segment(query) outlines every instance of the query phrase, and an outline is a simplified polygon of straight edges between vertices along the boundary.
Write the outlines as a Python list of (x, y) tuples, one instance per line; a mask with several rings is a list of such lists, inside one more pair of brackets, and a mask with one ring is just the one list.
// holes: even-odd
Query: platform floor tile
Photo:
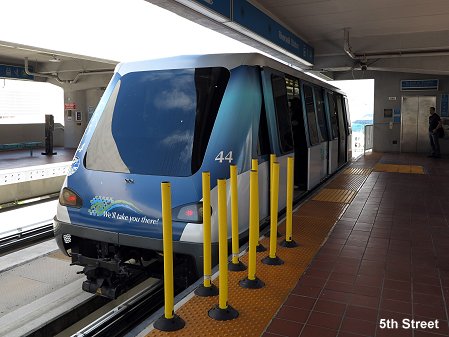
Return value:
[[(329, 236), (284, 303), (265, 330), (263, 336), (280, 336), (319, 337), (323, 336), (424, 337), (449, 336), (448, 314), (449, 308), (449, 203), (449, 172), (449, 159), (430, 160), (421, 155), (386, 155), (379, 158), (383, 162), (413, 163), (424, 168), (427, 174), (401, 174), (400, 169), (393, 172), (372, 172), (337, 222)], [(381, 329), (380, 319), (395, 320), (400, 326), (403, 319), (409, 319), (439, 322), (438, 328), (430, 329)]]

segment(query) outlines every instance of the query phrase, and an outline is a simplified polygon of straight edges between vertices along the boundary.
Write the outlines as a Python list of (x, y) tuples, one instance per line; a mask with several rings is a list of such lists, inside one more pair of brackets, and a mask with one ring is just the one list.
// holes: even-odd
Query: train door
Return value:
[(316, 108), (314, 96), (314, 91), (312, 85), (307, 83), (302, 84), (303, 105), (306, 116), (310, 147), (308, 149), (309, 168), (308, 173), (308, 188), (310, 189), (319, 184), (324, 177), (323, 166), (323, 161), (325, 164), (325, 152), (322, 146), (322, 139), (318, 127), (318, 123), (316, 113)]
[(347, 154), (347, 161), (352, 160), (352, 128), (350, 114), (348, 100), (346, 96), (344, 96), (344, 102), (345, 114), (347, 126), (347, 150), (346, 148)]
[(289, 105), (287, 97), (287, 91), (286, 82), (284, 74), (272, 69), (267, 68), (263, 68), (262, 73), (262, 79), (265, 109), (267, 117), (267, 126), (270, 142), (271, 151), (275, 154), (280, 165), (279, 188), (279, 209), (285, 208), (286, 202), (286, 181), (287, 157), (294, 155), (296, 157), (294, 150), (294, 138), (292, 132), (292, 128)]
[(298, 197), (306, 192), (310, 188), (309, 181), (310, 165), (309, 150), (307, 140), (307, 131), (304, 115), (303, 105), (301, 102), (303, 98), (300, 91), (300, 84), (298, 79), (289, 77), (285, 78), (287, 90), (287, 96), (292, 127), (295, 159), (294, 162), (294, 186), (295, 184), (294, 196)]
[(315, 86), (314, 91), (315, 101), (318, 126), (318, 131), (320, 140), (321, 150), (320, 148), (321, 162), (321, 174), (320, 176), (321, 180), (328, 176), (329, 172), (329, 136), (326, 116), (324, 99), (323, 90), (321, 87)]
[(339, 137), (338, 148), (339, 146), (338, 155), (338, 167), (340, 167), (347, 162), (347, 155), (346, 151), (347, 143), (346, 144), (347, 136), (347, 131), (345, 117), (345, 112), (343, 108), (343, 104), (342, 95), (338, 94), (334, 94), (336, 104), (336, 108), (338, 124), (338, 133)]
[(325, 102), (326, 102), (328, 120), (329, 134), (330, 138), (329, 139), (329, 174), (334, 173), (338, 168), (339, 146), (339, 138), (338, 121), (336, 105), (334, 94), (331, 92), (326, 90), (325, 92), (326, 98)]

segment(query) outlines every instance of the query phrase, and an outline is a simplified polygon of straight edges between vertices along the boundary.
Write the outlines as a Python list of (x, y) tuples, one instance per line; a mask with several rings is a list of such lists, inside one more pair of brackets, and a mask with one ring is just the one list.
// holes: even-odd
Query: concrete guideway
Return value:
[(82, 291), (81, 286), (84, 277), (76, 273), (82, 269), (70, 265), (70, 260), (57, 250), (54, 239), (41, 244), (9, 254), (0, 258), (0, 284), (2, 284), (2, 296), (0, 300), (0, 336), (23, 336), (77, 305), (89, 299), (92, 295)]

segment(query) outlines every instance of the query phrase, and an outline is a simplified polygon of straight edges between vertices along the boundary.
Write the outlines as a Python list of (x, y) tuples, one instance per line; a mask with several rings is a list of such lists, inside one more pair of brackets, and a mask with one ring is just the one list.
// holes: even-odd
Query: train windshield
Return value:
[(107, 103), (87, 149), (85, 161), (87, 169), (138, 174), (173, 176), (190, 176), (200, 168), (215, 120), (229, 77), (229, 71), (223, 67), (152, 71), (128, 73), (119, 80)]

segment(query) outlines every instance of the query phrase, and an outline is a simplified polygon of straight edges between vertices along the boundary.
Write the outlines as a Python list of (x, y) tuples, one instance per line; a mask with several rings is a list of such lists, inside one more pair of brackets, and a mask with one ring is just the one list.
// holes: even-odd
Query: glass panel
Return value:
[(344, 99), (345, 105), (345, 109), (346, 113), (345, 115), (346, 123), (348, 128), (347, 133), (348, 135), (352, 134), (352, 128), (350, 114), (349, 105), (347, 97), (345, 95)]
[(268, 128), (265, 108), (264, 104), (262, 104), (259, 125), (259, 134), (258, 147), (257, 151), (259, 156), (266, 155), (271, 153), (271, 145), (270, 147)]
[(337, 94), (333, 96), (337, 97), (336, 98), (336, 105), (338, 113), (338, 125), (340, 137), (342, 137), (343, 138), (347, 132), (346, 130), (347, 128), (345, 120), (345, 113), (343, 109), (342, 96), (338, 94)]
[(307, 117), (308, 126), (311, 145), (315, 145), (319, 143), (316, 118), (315, 111), (315, 106), (314, 102), (313, 91), (311, 87), (305, 84), (303, 88), (304, 92), (304, 96), (305, 106)]
[(327, 93), (329, 109), (330, 120), (331, 124), (331, 133), (332, 139), (337, 139), (338, 137), (338, 130), (337, 113), (336, 106), (333, 94), (331, 93)]
[(272, 74), (272, 86), (274, 102), (276, 112), (277, 124), (279, 136), (280, 145), (282, 153), (286, 153), (293, 150), (293, 139), (292, 132), (291, 123), (288, 106), (286, 86), (284, 78)]
[(328, 141), (329, 138), (328, 133), (325, 115), (324, 100), (323, 96), (322, 89), (318, 87), (314, 88), (316, 104), (317, 112), (318, 124), (320, 132), (320, 141)]
[(92, 137), (87, 153), (86, 168), (95, 170), (171, 176), (189, 176), (198, 170), (201, 165), (214, 122), (229, 78), (229, 71), (224, 68), (199, 68), (197, 69), (165, 70), (129, 73), (122, 77), (110, 99)]

